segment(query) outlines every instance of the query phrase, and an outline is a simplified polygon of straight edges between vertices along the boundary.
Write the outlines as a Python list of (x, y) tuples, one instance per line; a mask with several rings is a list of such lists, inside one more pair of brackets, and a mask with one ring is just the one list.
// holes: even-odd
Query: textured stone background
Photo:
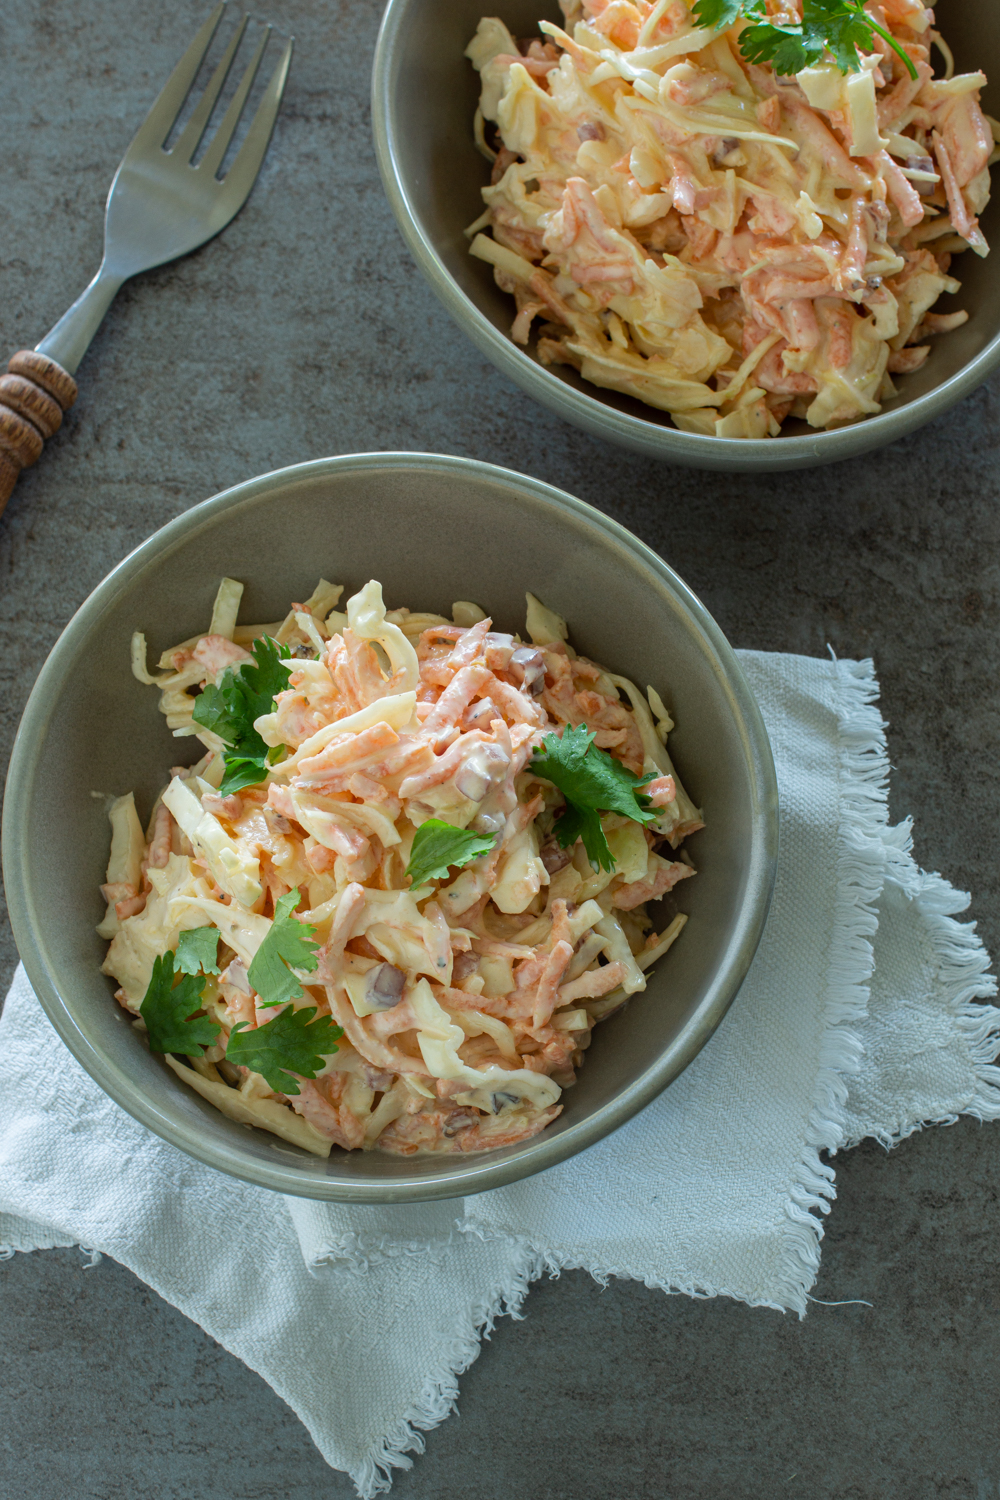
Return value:
[[(341, 452), (404, 447), (491, 459), (565, 487), (620, 519), (665, 556), (698, 592), (737, 646), (876, 657), (894, 764), (893, 815), (916, 815), (918, 859), (974, 893), (972, 910), (989, 945), (998, 947), (998, 551), (997, 381), (906, 443), (834, 469), (748, 480), (670, 469), (586, 439), (506, 385), (451, 325), (410, 263), (383, 199), (370, 142), (368, 78), (380, 7), (372, 0), (268, 0), (267, 13), (300, 41), (268, 163), (250, 203), (221, 239), (123, 289), (81, 369), (81, 398), (37, 468), (24, 477), (0, 525), (0, 711), (5, 755), (36, 673), (63, 623), (114, 563), (166, 520), (225, 485), (290, 462)], [(866, 1299), (874, 1306), (814, 1307), (805, 1323), (726, 1302), (694, 1302), (621, 1282), (603, 1291), (581, 1273), (533, 1289), (524, 1323), (503, 1323), (462, 1382), (461, 1413), (428, 1437), (428, 1451), (393, 1494), (442, 1500), (664, 1500), (989, 1500), (1000, 1495), (997, 1428), (1000, 1270), (996, 1131), (968, 1122), (914, 1137), (890, 1156), (870, 1144), (842, 1158), (816, 1297)], [(3, 1499), (328, 1500), (353, 1494), (349, 1481), (327, 1469), (294, 1416), (262, 1382), (113, 1262), (85, 1271), (78, 1251), (22, 1256), (0, 1268), (0, 1495)], [(103, 196), (124, 147), (204, 10), (203, 0), (40, 0), (0, 6), (5, 148), (0, 153), (0, 330), (6, 350), (34, 344), (83, 287), (100, 259)], [(16, 955), (5, 928), (0, 981), (6, 986)]]

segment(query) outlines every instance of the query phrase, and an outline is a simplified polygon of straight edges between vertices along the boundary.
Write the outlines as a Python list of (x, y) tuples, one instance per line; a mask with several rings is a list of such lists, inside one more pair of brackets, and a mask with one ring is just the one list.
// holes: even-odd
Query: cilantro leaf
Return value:
[(297, 1096), (301, 1091), (292, 1073), (312, 1080), (323, 1067), (325, 1058), (338, 1051), (336, 1041), (344, 1034), (328, 1015), (313, 1020), (317, 1013), (315, 1005), (296, 1010), (287, 1005), (276, 1017), (255, 1029), (248, 1029), (245, 1022), (237, 1022), (230, 1035), (226, 1051), (227, 1060), (262, 1075), (276, 1092)]
[(814, 39), (813, 45), (821, 46), (824, 42), (840, 70), (845, 73), (860, 70), (859, 50), (871, 51), (873, 47), (873, 28), (869, 17), (861, 4), (855, 5), (849, 0), (806, 0), (804, 8), (804, 31)]
[(184, 930), (179, 934), (176, 952), (176, 962), (178, 970), (190, 975), (197, 975), (200, 971), (207, 975), (220, 973), (217, 960), (219, 931), (216, 927), (209, 925), (198, 928)]
[(241, 734), (241, 704), (240, 693), (233, 681), (233, 669), (228, 668), (221, 675), (218, 684), (208, 684), (196, 698), (192, 712), (193, 719), (205, 728), (213, 731), (228, 744), (235, 743)]
[(174, 985), (174, 953), (169, 951), (154, 960), (152, 976), (140, 1008), (140, 1014), (147, 1027), (149, 1045), (152, 1051), (163, 1053), (178, 1053), (190, 1056), (202, 1056), (205, 1048), (215, 1043), (220, 1031), (218, 1023), (206, 1016), (191, 1019), (193, 1012), (201, 1008), (205, 981), (188, 975)]
[(597, 813), (601, 810), (620, 814), (644, 825), (655, 820), (647, 797), (637, 798), (640, 788), (656, 777), (655, 771), (638, 778), (609, 754), (594, 745), (595, 734), (583, 725), (576, 727), (566, 726), (561, 736), (550, 734), (533, 756), (528, 769), (558, 787), (566, 799), (567, 810), (554, 826), (560, 846), (567, 847), (581, 837), (592, 864), (607, 871), (614, 869), (614, 862)]
[(249, 786), (258, 785), (265, 779), (268, 767), (266, 756), (244, 757), (237, 757), (226, 754), (224, 759), (225, 771), (219, 790), (220, 795), (224, 797), (240, 791)]
[(741, 31), (739, 49), (747, 61), (770, 64), (778, 76), (790, 76), (821, 61), (827, 51), (843, 73), (858, 71), (861, 65), (859, 52), (873, 52), (876, 32), (894, 50), (904, 63), (912, 79), (919, 77), (914, 63), (905, 50), (890, 33), (867, 13), (863, 0), (804, 0), (802, 24), (777, 25), (768, 21), (762, 0), (698, 0), (692, 12), (700, 25), (718, 28), (731, 26), (741, 18), (757, 22)]
[(410, 857), (405, 873), (414, 888), (423, 884), (428, 880), (446, 878), (450, 866), (462, 866), (491, 850), (495, 841), (494, 836), (484, 837), (466, 830), (458, 829), (441, 820), (430, 818), (417, 829), (412, 845)]
[(266, 774), (269, 748), (254, 727), (256, 718), (273, 711), (275, 696), (288, 687), (287, 675), (291, 665), (288, 648), (263, 635), (254, 640), (251, 650), (254, 660), (225, 670), (216, 684), (209, 684), (195, 700), (192, 717), (203, 727), (216, 733), (229, 748), (225, 756), (225, 774), (219, 790), (223, 796), (261, 782)]
[(818, 49), (805, 39), (802, 26), (780, 27), (763, 21), (746, 29), (740, 34), (739, 45), (742, 55), (750, 62), (770, 64), (778, 76), (790, 76), (819, 61), (823, 55), (824, 47), (821, 41)]
[(889, 31), (871, 17), (865, 9), (864, 0), (805, 0), (805, 14), (815, 28), (824, 23), (827, 48), (842, 71), (853, 71), (860, 67), (859, 50), (871, 53), (874, 49), (874, 34), (878, 34), (902, 60), (914, 82), (918, 77), (918, 72), (910, 56)]
[(697, 25), (702, 28), (718, 30), (732, 26), (740, 16), (743, 10), (743, 0), (698, 0), (691, 10)]
[(593, 867), (608, 871), (614, 870), (615, 864), (601, 822), (599, 813), (594, 809), (585, 809), (568, 802), (565, 810), (556, 822), (553, 830), (561, 848), (569, 848), (580, 838)]
[(261, 944), (248, 970), (248, 979), (264, 1006), (277, 1005), (302, 996), (303, 990), (299, 981), (291, 971), (291, 965), (307, 972), (313, 972), (319, 963), (315, 953), (320, 945), (310, 940), (317, 928), (298, 921), (292, 914), (300, 899), (300, 891), (296, 887), (276, 902), (273, 922), (267, 936)]

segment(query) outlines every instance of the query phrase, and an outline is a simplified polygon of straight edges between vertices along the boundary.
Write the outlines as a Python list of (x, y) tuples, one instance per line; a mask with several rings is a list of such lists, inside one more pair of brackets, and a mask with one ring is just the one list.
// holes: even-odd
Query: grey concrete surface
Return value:
[[(411, 265), (383, 200), (369, 138), (368, 73), (378, 20), (377, 0), (277, 0), (266, 9), (300, 41), (266, 171), (245, 211), (218, 241), (124, 289), (80, 371), (81, 398), (38, 466), (24, 476), (0, 525), (0, 709), (4, 755), (45, 652), (82, 598), (129, 549), (181, 510), (232, 482), (292, 462), (336, 452), (404, 448), (477, 455), (560, 484), (625, 522), (682, 572), (738, 646), (876, 657), (894, 767), (893, 813), (916, 815), (918, 858), (974, 893), (972, 912), (993, 949), (1000, 938), (998, 855), (999, 382), (905, 444), (829, 470), (747, 481), (666, 468), (612, 449), (565, 426), (500, 379), (445, 319)], [(393, 1493), (410, 1497), (546, 1500), (992, 1500), (1000, 1495), (997, 1428), (1000, 1256), (996, 1129), (965, 1122), (914, 1137), (890, 1155), (869, 1144), (837, 1161), (839, 1198), (830, 1217), (817, 1298), (868, 1300), (868, 1306), (814, 1307), (804, 1322), (723, 1302), (694, 1302), (623, 1283), (602, 1290), (578, 1273), (532, 1290), (525, 1323), (503, 1323), (462, 1382), (461, 1413), (428, 1437), (428, 1451)], [(78, 1251), (23, 1256), (0, 1267), (0, 1497), (4, 1500), (262, 1500), (350, 1496), (350, 1482), (326, 1468), (299, 1422), (262, 1382), (114, 1263), (85, 1270)], [(35, 343), (84, 285), (99, 261), (105, 188), (128, 139), (205, 8), (202, 0), (36, 0), (32, 6), (1, 5), (0, 327), (7, 350)], [(4, 929), (0, 981), (5, 987), (16, 956)]]

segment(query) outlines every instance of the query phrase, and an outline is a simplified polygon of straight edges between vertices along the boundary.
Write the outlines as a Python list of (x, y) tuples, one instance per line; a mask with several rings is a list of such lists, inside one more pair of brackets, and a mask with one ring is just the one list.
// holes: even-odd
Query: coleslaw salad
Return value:
[[(193, 768), (175, 768), (144, 830), (131, 793), (114, 801), (103, 935), (111, 941), (104, 969), (118, 981), (117, 997), (179, 1077), (232, 1119), (262, 1127), (312, 1152), (373, 1147), (402, 1154), (488, 1150), (529, 1138), (557, 1117), (561, 1091), (573, 1082), (597, 1022), (646, 986), (645, 973), (679, 936), (683, 914), (657, 932), (645, 908), (695, 871), (681, 845), (703, 822), (674, 773), (665, 745), (672, 723), (660, 697), (574, 653), (564, 621), (528, 595), (527, 643), (499, 631), (472, 602), (456, 603), (451, 618), (387, 609), (373, 580), (338, 609), (343, 588), (323, 582), (281, 622), (237, 625), (242, 586), (225, 578), (206, 632), (164, 652), (151, 674), (141, 633), (132, 638), (133, 673), (160, 691), (160, 706), (175, 736), (197, 735), (207, 752)], [(177, 1050), (188, 1024), (198, 1027), (199, 1046)], [(159, 1041), (156, 1018), (174, 1003), (175, 1015)], [(585, 784), (603, 786), (584, 810)]]
[[(497, 284), (516, 299), (512, 339), (525, 346), (536, 329), (539, 360), (573, 365), (585, 379), (666, 411), (682, 431), (731, 438), (773, 438), (790, 417), (827, 430), (875, 413), (895, 390), (892, 377), (919, 369), (931, 353), (927, 339), (964, 323), (965, 311), (932, 312), (940, 295), (959, 291), (950, 258), (966, 248), (988, 253), (977, 219), (988, 199), (998, 126), (978, 106), (983, 73), (958, 74), (931, 12), (912, 0), (870, 6), (900, 52), (879, 36), (854, 73), (823, 60), (788, 78), (743, 57), (739, 44), (747, 19), (716, 30), (700, 26), (683, 0), (562, 0), (566, 29), (542, 21), (540, 40), (516, 42), (500, 19), (484, 18), (466, 52), (482, 79), (475, 138), (494, 168), (483, 215), (468, 229), (472, 253), (492, 265)], [(793, 0), (770, 17), (793, 24), (802, 17)], [(932, 46), (944, 67), (935, 78)]]

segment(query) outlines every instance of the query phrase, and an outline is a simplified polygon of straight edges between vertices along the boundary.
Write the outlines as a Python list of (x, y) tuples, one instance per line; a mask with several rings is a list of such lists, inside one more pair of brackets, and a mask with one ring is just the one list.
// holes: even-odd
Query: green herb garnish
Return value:
[[(301, 898), (295, 889), (277, 901), (273, 923), (248, 972), (249, 981), (260, 998), (260, 1006), (285, 1006), (272, 1020), (252, 1030), (242, 1020), (233, 1026), (226, 1049), (226, 1060), (262, 1075), (274, 1091), (297, 1096), (300, 1091), (292, 1073), (311, 1079), (323, 1068), (325, 1058), (336, 1052), (342, 1029), (328, 1016), (318, 1018), (315, 1005), (296, 1011), (286, 1003), (304, 993), (289, 964), (311, 973), (317, 967), (316, 944), (307, 935), (316, 929), (298, 921), (290, 914)], [(170, 951), (154, 960), (152, 978), (139, 1011), (147, 1027), (150, 1050), (198, 1057), (219, 1038), (220, 1025), (207, 1016), (192, 1017), (201, 1008), (206, 979), (190, 969), (175, 984), (175, 953)], [(217, 972), (218, 929), (207, 927), (181, 932), (176, 956), (179, 972), (189, 963)]]
[(446, 879), (450, 867), (462, 866), (491, 850), (495, 841), (494, 836), (483, 836), (457, 828), (441, 820), (431, 818), (420, 825), (414, 837), (409, 861), (405, 873), (410, 879), (412, 887), (418, 887), (430, 879)]
[(300, 892), (296, 887), (277, 901), (270, 930), (258, 949), (248, 971), (249, 983), (260, 997), (262, 1007), (277, 1005), (302, 996), (303, 990), (299, 981), (291, 971), (291, 965), (307, 972), (313, 972), (319, 963), (315, 953), (319, 945), (311, 940), (316, 928), (297, 920), (292, 914), (300, 899)]
[(828, 54), (843, 73), (858, 71), (861, 66), (859, 51), (873, 52), (875, 34), (879, 35), (903, 61), (912, 79), (919, 77), (913, 61), (892, 35), (866, 12), (863, 0), (804, 0), (802, 23), (777, 25), (768, 20), (765, 0), (696, 0), (692, 13), (699, 26), (716, 30), (727, 28), (742, 17), (752, 23), (741, 32), (738, 45), (747, 61), (770, 64), (779, 76), (789, 76), (818, 63)]
[(146, 1025), (150, 1050), (161, 1053), (178, 1053), (189, 1056), (202, 1056), (206, 1047), (214, 1044), (220, 1032), (219, 1024), (205, 1015), (192, 1019), (194, 1011), (201, 1010), (205, 979), (186, 975), (175, 985), (174, 952), (170, 951), (154, 960), (152, 976), (140, 1008), (140, 1014)]
[(190, 975), (201, 973), (207, 975), (220, 973), (217, 958), (220, 933), (214, 926), (208, 926), (184, 930), (179, 934), (176, 952), (176, 964), (178, 970)]
[(266, 774), (269, 748), (254, 727), (256, 718), (273, 711), (275, 696), (287, 688), (290, 650), (267, 637), (258, 637), (252, 644), (253, 662), (225, 669), (216, 684), (209, 684), (194, 702), (193, 717), (198, 724), (218, 735), (228, 747), (224, 758), (225, 772), (219, 791), (224, 796), (261, 782)]
[(553, 827), (560, 846), (566, 849), (580, 837), (592, 865), (606, 871), (614, 870), (615, 864), (600, 821), (600, 811), (617, 813), (642, 824), (653, 822), (656, 815), (647, 810), (651, 805), (648, 797), (637, 795), (638, 790), (656, 777), (655, 771), (638, 778), (609, 754), (594, 745), (595, 734), (582, 725), (575, 728), (567, 726), (560, 737), (552, 733), (546, 737), (540, 750), (536, 750), (528, 769), (558, 787), (566, 799), (566, 810)]
[(323, 1069), (325, 1058), (338, 1051), (336, 1041), (343, 1035), (342, 1029), (327, 1015), (313, 1020), (317, 1013), (316, 1006), (306, 1006), (298, 1011), (288, 1006), (271, 1020), (255, 1029), (247, 1029), (245, 1022), (237, 1022), (230, 1035), (225, 1055), (228, 1061), (262, 1075), (274, 1091), (298, 1096), (300, 1089), (292, 1073), (311, 1080)]

